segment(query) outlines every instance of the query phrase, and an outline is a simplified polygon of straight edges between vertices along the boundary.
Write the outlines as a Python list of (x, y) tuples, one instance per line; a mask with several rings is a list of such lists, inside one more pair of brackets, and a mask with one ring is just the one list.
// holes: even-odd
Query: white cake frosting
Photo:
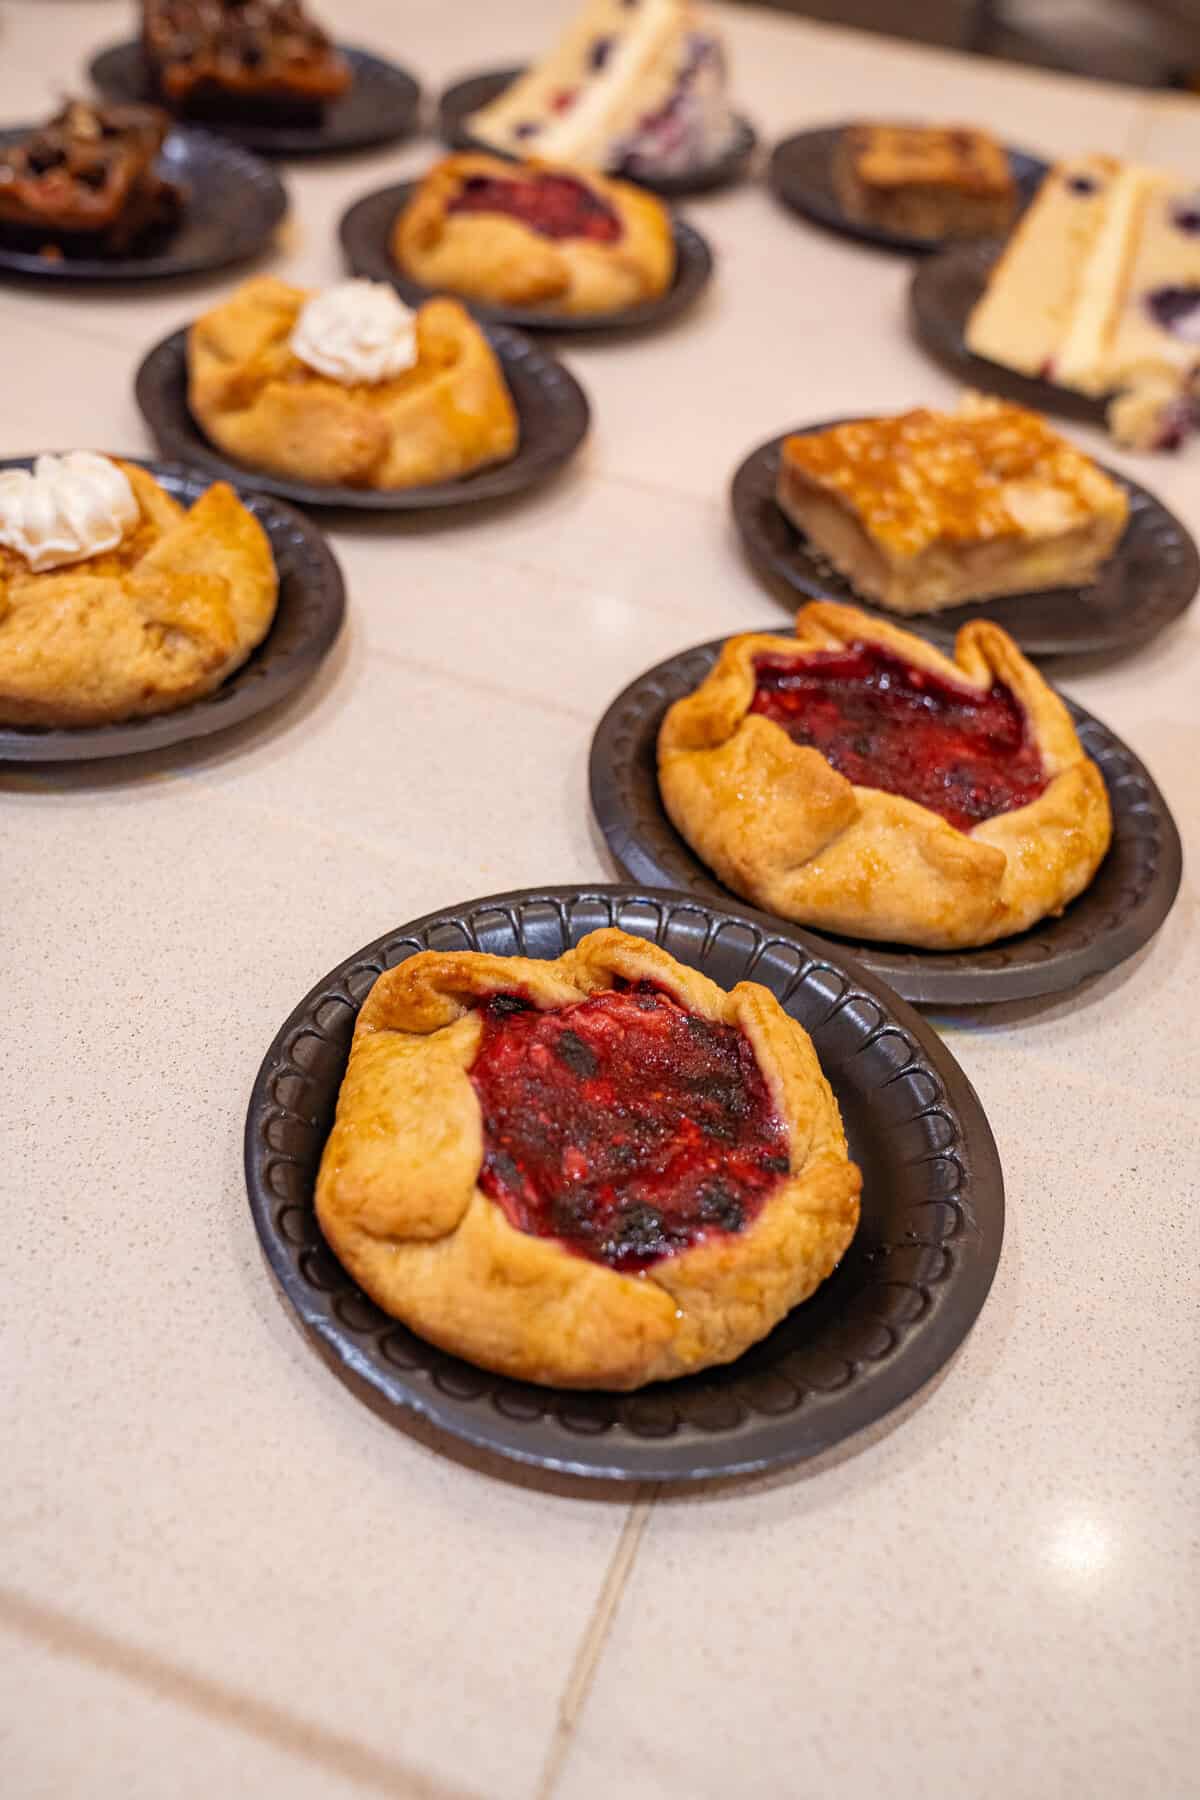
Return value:
[(0, 474), (0, 544), (19, 554), (35, 573), (79, 562), (116, 548), (140, 520), (140, 509), (127, 475), (111, 460), (95, 453), (79, 451), (60, 456), (38, 456), (33, 471), (13, 470)]
[(416, 314), (399, 300), (393, 289), (385, 283), (356, 279), (339, 283), (308, 300), (298, 318), (289, 344), (293, 353), (311, 369), (345, 385), (376, 384), (390, 379), (413, 367), (418, 361)]

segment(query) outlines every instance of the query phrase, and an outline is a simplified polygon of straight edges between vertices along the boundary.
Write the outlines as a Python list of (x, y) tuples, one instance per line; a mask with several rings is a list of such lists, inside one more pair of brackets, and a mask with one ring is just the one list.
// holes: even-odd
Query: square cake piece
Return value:
[(834, 154), (832, 174), (837, 197), (848, 218), (880, 229), (929, 240), (1006, 234), (1016, 213), (1017, 190), (1005, 149), (986, 132), (968, 127), (933, 127), (859, 122), (842, 130)]
[(110, 106), (72, 100), (48, 123), (0, 151), (0, 243), (23, 251), (105, 256), (123, 254), (176, 223), (184, 200), (181, 189), (158, 174), (157, 163), (170, 121), (159, 109), (137, 106)]
[(1088, 585), (1115, 548), (1128, 520), (1128, 501), (1122, 489), (1035, 413), (989, 398), (968, 394), (955, 414), (918, 410), (894, 417), (856, 421), (787, 439), (782, 448), (776, 496), (783, 512), (860, 594), (900, 614), (926, 612), (1006, 594)]
[(143, 0), (143, 48), (149, 72), (162, 98), (173, 107), (201, 116), (233, 119), (262, 117), (277, 122), (317, 122), (325, 106), (348, 90), (353, 76), (348, 64), (298, 0)]

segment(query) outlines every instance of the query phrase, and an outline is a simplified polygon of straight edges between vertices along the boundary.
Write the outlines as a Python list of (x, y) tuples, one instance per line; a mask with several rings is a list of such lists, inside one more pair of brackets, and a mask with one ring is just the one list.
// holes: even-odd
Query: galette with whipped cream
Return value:
[(38, 456), (32, 468), (0, 469), (0, 725), (22, 727), (89, 727), (166, 712), (212, 692), (242, 664), (267, 634), (275, 614), (279, 583), (270, 544), (261, 525), (226, 483), (216, 483), (186, 510), (142, 467), (90, 452)]
[(457, 301), (439, 298), (411, 311), (386, 283), (352, 279), (314, 293), (265, 276), (250, 279), (194, 323), (187, 338), (189, 410), (213, 444), (242, 465), (320, 486), (403, 489), (449, 480), (510, 458), (518, 448), (519, 419), (500, 364), (484, 332)]

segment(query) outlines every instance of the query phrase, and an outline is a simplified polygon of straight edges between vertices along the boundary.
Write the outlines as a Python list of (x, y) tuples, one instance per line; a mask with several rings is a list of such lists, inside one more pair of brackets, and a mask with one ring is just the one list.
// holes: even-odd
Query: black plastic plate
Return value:
[[(1066, 700), (1084, 748), (1102, 770), (1113, 812), (1113, 843), (1091, 886), (1057, 919), (1049, 919), (1024, 934), (979, 949), (953, 952), (920, 950), (811, 933), (833, 955), (846, 951), (910, 1002), (929, 1005), (979, 1005), (1062, 992), (1118, 964), (1144, 946), (1165, 921), (1179, 889), (1182, 865), (1180, 838), (1167, 804), (1143, 765), (1119, 738), (1083, 709)], [(711, 669), (725, 640), (717, 639), (674, 656), (641, 675), (616, 698), (596, 728), (590, 756), (590, 789), (594, 814), (618, 869), (634, 880), (680, 890), (717, 904), (740, 904), (676, 831), (664, 808), (658, 786), (656, 748), (659, 729), (670, 704), (696, 688)], [(781, 636), (778, 626), (762, 628)]]
[[(754, 127), (746, 117), (735, 114), (733, 137), (720, 155), (685, 172), (673, 173), (650, 170), (638, 164), (615, 172), (666, 198), (676, 198), (712, 192), (741, 180), (746, 173), (758, 141)], [(438, 134), (447, 145), (456, 150), (480, 150), (492, 154), (505, 154), (467, 132), (464, 121), (473, 113), (493, 101), (524, 72), (523, 66), (516, 66), (463, 78), (446, 88), (439, 99), (437, 111)]]
[[(307, 1331), (341, 1372), (399, 1410), (415, 1413), (472, 1445), (551, 1470), (592, 1477), (687, 1480), (759, 1470), (811, 1457), (885, 1415), (934, 1376), (965, 1336), (985, 1301), (999, 1257), (1003, 1228), (1003, 1180), (992, 1134), (970, 1084), (928, 1024), (840, 951), (747, 910), (655, 891), (616, 886), (565, 886), (503, 894), (431, 914), (387, 934), (348, 959), (315, 986), (282, 1026), (254, 1083), (244, 1134), (250, 1207), (270, 1266)], [(337, 1262), (322, 1239), (313, 1208), (314, 1179), (332, 1119), (358, 1009), (378, 974), (422, 949), (468, 949), (552, 959), (591, 929), (612, 924), (651, 939), (727, 987), (748, 976), (768, 987), (810, 1033), (842, 1110), (851, 1150), (865, 1177), (860, 1229), (835, 1274), (758, 1345), (730, 1366), (628, 1394), (570, 1392), (519, 1383), (486, 1372), (430, 1346), (380, 1311)]]
[(815, 596), (849, 601), (941, 644), (952, 643), (957, 630), (971, 619), (986, 618), (1003, 627), (1028, 656), (1121, 654), (1143, 644), (1179, 616), (1192, 602), (1200, 585), (1200, 553), (1184, 525), (1148, 491), (1115, 469), (1105, 470), (1128, 494), (1132, 513), (1117, 550), (1092, 586), (1007, 596), (902, 618), (859, 596), (784, 515), (775, 498), (781, 446), (787, 436), (821, 431), (844, 421), (832, 420), (798, 427), (763, 444), (745, 459), (733, 477), (731, 495), (734, 514), (750, 562), (788, 604)]
[[(844, 123), (800, 132), (781, 141), (773, 150), (768, 170), (768, 184), (775, 197), (790, 210), (829, 229), (884, 249), (923, 255), (939, 249), (943, 241), (895, 232), (855, 221), (844, 212), (833, 183), (833, 155), (845, 127)], [(1010, 147), (1005, 149), (1019, 193), (1019, 210), (1030, 203), (1046, 172), (1047, 165), (1036, 157)]]
[[(78, 762), (136, 754), (207, 736), (252, 717), (283, 700), (309, 680), (336, 640), (344, 614), (345, 592), (340, 568), (321, 534), (312, 523), (286, 504), (239, 487), (239, 497), (260, 521), (269, 538), (279, 577), (278, 611), (267, 636), (251, 657), (212, 694), (166, 714), (101, 726), (57, 729), (0, 727), (0, 762)], [(212, 483), (180, 465), (130, 457), (124, 459), (145, 468), (180, 502), (190, 506)], [(3, 459), (0, 468), (31, 467), (33, 457)]]
[[(707, 241), (692, 227), (676, 217), (671, 220), (677, 260), (673, 283), (662, 296), (617, 311), (586, 315), (555, 314), (551, 309), (498, 306), (471, 298), (466, 301), (477, 318), (534, 331), (625, 334), (663, 324), (691, 306), (709, 282), (713, 271), (713, 256)], [(414, 194), (419, 183), (406, 181), (375, 191), (352, 205), (338, 226), (344, 257), (354, 275), (389, 282), (409, 304), (418, 305), (442, 290), (428, 287), (404, 275), (391, 256), (391, 232), (397, 216)]]
[[(128, 282), (176, 278), (219, 269), (252, 258), (266, 249), (287, 210), (287, 196), (277, 176), (255, 155), (203, 132), (175, 127), (165, 141), (159, 166), (163, 175), (187, 190), (182, 217), (175, 227), (148, 240), (144, 249), (112, 257), (64, 255), (60, 258), (0, 247), (0, 273), (58, 282)], [(28, 136), (31, 126), (0, 129), (0, 147)]]
[(520, 441), (515, 455), (507, 461), (452, 480), (420, 487), (381, 490), (315, 485), (276, 476), (231, 461), (210, 443), (189, 411), (187, 396), (186, 329), (174, 333), (149, 351), (136, 374), (136, 401), (160, 448), (169, 455), (222, 478), (275, 494), (306, 507), (334, 507), (387, 512), (439, 509), (504, 498), (541, 484), (557, 473), (579, 447), (589, 428), (590, 412), (585, 392), (564, 366), (514, 330), (488, 325), (485, 329), (498, 357), (519, 415)]
[[(364, 50), (342, 45), (338, 47), (354, 69), (354, 82), (345, 95), (327, 107), (319, 123), (305, 124), (194, 119), (194, 123), (222, 137), (268, 156), (295, 157), (341, 153), (394, 143), (412, 134), (419, 122), (421, 93), (418, 82), (405, 70)], [(90, 62), (89, 73), (98, 90), (115, 101), (158, 103), (148, 76), (140, 43), (130, 40), (102, 50)]]

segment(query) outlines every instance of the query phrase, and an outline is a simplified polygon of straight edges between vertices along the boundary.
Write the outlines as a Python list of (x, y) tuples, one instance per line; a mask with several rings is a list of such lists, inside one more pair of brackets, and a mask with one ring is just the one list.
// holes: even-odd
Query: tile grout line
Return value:
[(420, 1770), (410, 1768), (358, 1740), (315, 1723), (264, 1700), (169, 1661), (150, 1650), (111, 1635), (82, 1620), (8, 1589), (0, 1589), (0, 1627), (57, 1655), (126, 1681), (157, 1700), (173, 1704), (212, 1723), (239, 1732), (391, 1800), (481, 1800), (480, 1796)]
[(615, 1615), (628, 1583), (649, 1516), (662, 1488), (656, 1483), (642, 1489), (631, 1506), (590, 1619), (577, 1648), (559, 1704), (558, 1720), (534, 1794), (534, 1800), (552, 1800), (581, 1714), (609, 1636)]

